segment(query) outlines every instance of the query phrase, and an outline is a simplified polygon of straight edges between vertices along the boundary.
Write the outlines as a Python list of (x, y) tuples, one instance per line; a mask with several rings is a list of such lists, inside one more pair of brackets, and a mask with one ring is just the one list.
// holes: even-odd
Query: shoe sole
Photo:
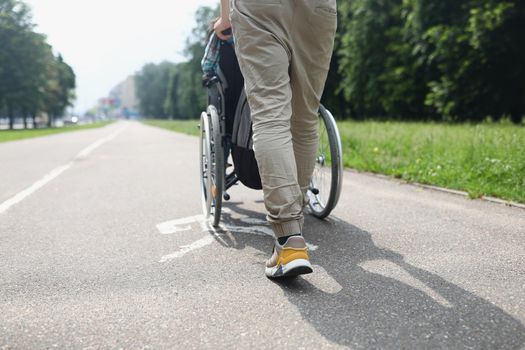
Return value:
[(279, 278), (296, 277), (300, 275), (309, 274), (313, 272), (313, 268), (308, 260), (301, 259), (297, 259), (287, 264), (274, 267), (267, 267), (265, 271), (267, 277), (272, 279)]

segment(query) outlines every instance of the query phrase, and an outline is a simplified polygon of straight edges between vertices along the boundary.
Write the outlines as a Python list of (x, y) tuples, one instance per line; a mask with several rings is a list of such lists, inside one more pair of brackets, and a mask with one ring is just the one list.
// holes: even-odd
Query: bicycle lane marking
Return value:
[(6, 212), (15, 205), (21, 202), (68, 170), (78, 161), (86, 158), (90, 154), (105, 143), (109, 142), (118, 136), (118, 135), (128, 127), (126, 126), (120, 128), (108, 136), (105, 137), (94, 142), (79, 152), (72, 160), (65, 164), (57, 167), (30, 186), (0, 204), (0, 215)]

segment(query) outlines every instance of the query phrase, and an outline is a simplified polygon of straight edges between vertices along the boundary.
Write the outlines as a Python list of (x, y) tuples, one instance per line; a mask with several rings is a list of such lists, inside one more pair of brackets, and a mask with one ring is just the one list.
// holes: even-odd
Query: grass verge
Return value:
[[(456, 125), (429, 123), (395, 122), (368, 122), (344, 121), (338, 123), (343, 145), (344, 166), (363, 171), (388, 175), (408, 181), (466, 191), (473, 198), (488, 196), (525, 203), (525, 127), (503, 124), (488, 123), (475, 125), (466, 124)], [(198, 135), (197, 120), (189, 121), (147, 121), (148, 124), (192, 135)]]
[(198, 126), (200, 122), (199, 120), (150, 120), (146, 119), (141, 121), (147, 125), (163, 128), (168, 130), (186, 134), (194, 136), (199, 136), (199, 131)]
[(24, 130), (0, 130), (0, 143), (5, 142), (37, 137), (45, 136), (67, 132), (74, 131), (90, 129), (99, 128), (107, 125), (113, 122), (111, 121), (106, 121), (102, 122), (96, 122), (91, 124), (66, 126), (59, 128), (26, 129)]
[(525, 203), (525, 128), (507, 124), (484, 124), (472, 125), (466, 124), (458, 125), (396, 122), (356, 122), (346, 121), (338, 124), (343, 142), (345, 166), (360, 170), (389, 175), (408, 181), (467, 191), (471, 197), (490, 196)]

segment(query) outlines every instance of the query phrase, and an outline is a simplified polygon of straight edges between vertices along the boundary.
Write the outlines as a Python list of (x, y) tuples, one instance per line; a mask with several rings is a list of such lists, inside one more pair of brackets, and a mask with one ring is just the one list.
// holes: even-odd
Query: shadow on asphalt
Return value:
[[(320, 232), (324, 237), (318, 249), (312, 256), (312, 263), (322, 267), (341, 287), (332, 294), (320, 289), (305, 278), (298, 278), (275, 282), (301, 313), (303, 318), (328, 340), (346, 346), (361, 348), (376, 348), (519, 349), (525, 344), (525, 329), (522, 323), (501, 309), (487, 301), (435, 274), (407, 263), (402, 255), (375, 245), (369, 233), (338, 219), (322, 221), (307, 216), (305, 238), (314, 242)], [(272, 240), (252, 235), (237, 234), (233, 232), (236, 244), (233, 248), (242, 249), (247, 246), (257, 249), (265, 256), (270, 255)], [(264, 215), (242, 208), (240, 203), (229, 202), (225, 205), (233, 212), (224, 214), (223, 221), (231, 226), (246, 226), (236, 216), (264, 219)]]

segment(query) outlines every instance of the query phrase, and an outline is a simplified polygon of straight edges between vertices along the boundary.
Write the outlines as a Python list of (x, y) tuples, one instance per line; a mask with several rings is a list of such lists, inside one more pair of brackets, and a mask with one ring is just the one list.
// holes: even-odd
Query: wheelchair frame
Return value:
[[(202, 113), (200, 126), (201, 134), (200, 150), (201, 190), (204, 214), (215, 228), (219, 225), (221, 216), (222, 202), (230, 200), (230, 195), (226, 192), (239, 181), (234, 171), (228, 174), (226, 170), (225, 162), (228, 158), (230, 151), (227, 141), (226, 129), (225, 104), (224, 92), (227, 87), (226, 79), (220, 73), (207, 79), (204, 84), (208, 91), (208, 109)], [(325, 147), (320, 145), (324, 141), (322, 131), (320, 129), (320, 142), (316, 161), (316, 165), (308, 194), (310, 211), (312, 215), (320, 219), (324, 219), (330, 214), (337, 204), (341, 193), (343, 174), (342, 145), (337, 125), (333, 116), (322, 104), (319, 111), (321, 127), (324, 125), (330, 153), (328, 157), (324, 151)], [(327, 162), (329, 167), (330, 179), (329, 183), (330, 189), (325, 191), (322, 179), (327, 172)]]

